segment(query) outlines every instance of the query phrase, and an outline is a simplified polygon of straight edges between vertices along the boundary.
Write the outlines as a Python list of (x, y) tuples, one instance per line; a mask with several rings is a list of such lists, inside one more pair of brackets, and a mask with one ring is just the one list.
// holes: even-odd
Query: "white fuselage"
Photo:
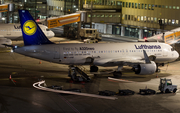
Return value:
[[(22, 33), (20, 24), (0, 24), (0, 37), (2, 37), (13, 40), (20, 40), (24, 39), (22, 37)], [(50, 30), (46, 27), (48, 26), (40, 25), (39, 25), (41, 29), (46, 36), (47, 38), (51, 38), (54, 37), (54, 33)]]
[(108, 43), (88, 44), (58, 44), (40, 45), (26, 46), (19, 48), (15, 49), (15, 52), (26, 55), (32, 57), (52, 62), (57, 63), (67, 64), (70, 65), (76, 65), (85, 64), (88, 62), (92, 62), (87, 59), (89, 58), (94, 59), (93, 63), (94, 65), (105, 66), (114, 66), (121, 65), (118, 63), (129, 62), (133, 62), (137, 60), (145, 58), (144, 57), (143, 50), (145, 50), (148, 56), (154, 56), (156, 57), (155, 62), (158, 63), (163, 63), (173, 61), (179, 57), (179, 54), (175, 51), (172, 50), (172, 47), (167, 44), (161, 43), (144, 43), (146, 42), (140, 43)]

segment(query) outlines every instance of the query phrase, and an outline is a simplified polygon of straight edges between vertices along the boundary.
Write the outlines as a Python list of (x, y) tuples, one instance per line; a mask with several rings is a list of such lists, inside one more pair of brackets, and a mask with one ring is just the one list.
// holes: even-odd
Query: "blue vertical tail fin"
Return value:
[(38, 45), (49, 44), (53, 44), (53, 42), (49, 41), (49, 40), (42, 31), (31, 15), (29, 12), (30, 11), (24, 10), (19, 10), (19, 14), (21, 27), (23, 37), (24, 43), (25, 46), (30, 45)]

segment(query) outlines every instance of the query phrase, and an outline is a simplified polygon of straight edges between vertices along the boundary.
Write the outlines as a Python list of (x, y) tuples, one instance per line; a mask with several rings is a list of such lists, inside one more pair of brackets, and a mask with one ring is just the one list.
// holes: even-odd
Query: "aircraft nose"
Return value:
[(54, 37), (55, 35), (53, 31), (51, 31), (51, 36)]
[(176, 59), (179, 58), (179, 53), (176, 51), (174, 51), (174, 56)]

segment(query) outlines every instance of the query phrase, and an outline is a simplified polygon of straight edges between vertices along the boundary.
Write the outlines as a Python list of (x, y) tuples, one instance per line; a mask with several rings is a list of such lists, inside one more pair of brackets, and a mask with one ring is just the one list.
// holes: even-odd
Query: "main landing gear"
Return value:
[(113, 74), (115, 78), (120, 78), (122, 76), (122, 72), (120, 71), (114, 71)]
[(164, 66), (164, 63), (156, 63), (156, 72), (160, 72), (161, 70), (157, 67), (161, 66)]
[(122, 72), (121, 71), (123, 67), (124, 66), (118, 66), (118, 67), (117, 71), (114, 71), (113, 74), (115, 78), (119, 78), (122, 77)]
[(90, 72), (97, 72), (98, 71), (98, 67), (94, 65), (93, 64), (90, 68)]

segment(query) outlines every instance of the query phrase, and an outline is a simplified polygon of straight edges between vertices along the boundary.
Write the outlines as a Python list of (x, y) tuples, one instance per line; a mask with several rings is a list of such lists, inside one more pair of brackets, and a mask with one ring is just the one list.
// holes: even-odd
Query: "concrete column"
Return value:
[(104, 24), (103, 27), (105, 35), (107, 32), (107, 24)]
[(125, 27), (123, 26), (121, 26), (121, 36), (124, 36), (125, 34)]
[(143, 29), (139, 29), (139, 39), (143, 39)]
[(79, 36), (81, 27), (81, 22), (78, 22), (78, 29), (77, 38), (80, 39), (80, 34)]

